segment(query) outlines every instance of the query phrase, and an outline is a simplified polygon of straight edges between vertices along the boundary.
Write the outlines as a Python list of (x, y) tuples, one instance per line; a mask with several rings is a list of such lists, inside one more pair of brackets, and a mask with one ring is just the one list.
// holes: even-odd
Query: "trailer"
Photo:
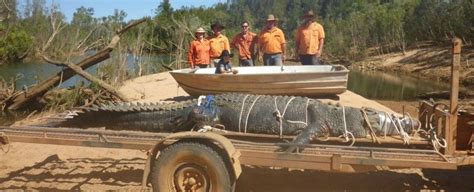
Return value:
[[(325, 141), (314, 141), (310, 144), (301, 146), (305, 150), (298, 150), (294, 153), (282, 152), (280, 147), (291, 145), (283, 141), (286, 139), (291, 140), (291, 136), (282, 136), (243, 133), (223, 131), (216, 129), (210, 129), (205, 132), (192, 131), (175, 133), (150, 133), (130, 131), (96, 130), (73, 128), (54, 128), (23, 126), (17, 127), (0, 127), (0, 145), (6, 145), (11, 142), (20, 142), (125, 149), (147, 150), (148, 157), (144, 167), (142, 182), (142, 187), (147, 189), (150, 183), (154, 191), (232, 191), (242, 171), (241, 165), (330, 171), (339, 172), (359, 172), (403, 168), (422, 168), (456, 170), (459, 166), (474, 165), (474, 127), (468, 124), (458, 124), (457, 97), (458, 86), (456, 81), (459, 65), (453, 58), (453, 78), (450, 105), (437, 104), (424, 101), (420, 103), (419, 118), (423, 129), (432, 130), (434, 134), (427, 139), (412, 140), (409, 145), (404, 144), (401, 138), (395, 137), (379, 138), (380, 143), (375, 143), (372, 138), (357, 138), (355, 146), (348, 146), (344, 139), (338, 138), (330, 138)], [(474, 121), (473, 116), (469, 116), (469, 122)], [(456, 58), (456, 48), (453, 52)]]

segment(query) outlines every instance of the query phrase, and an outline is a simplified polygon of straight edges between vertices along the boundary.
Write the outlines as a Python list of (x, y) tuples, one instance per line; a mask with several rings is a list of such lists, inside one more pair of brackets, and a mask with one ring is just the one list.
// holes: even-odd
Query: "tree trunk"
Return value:
[[(82, 70), (101, 62), (109, 58), (110, 58), (110, 54), (120, 39), (120, 35), (132, 27), (137, 25), (145, 21), (145, 19), (141, 19), (127, 26), (121, 30), (116, 32), (116, 34), (111, 41), (107, 47), (99, 51), (95, 54), (82, 60), (77, 64), (66, 65), (70, 67), (70, 68), (65, 69), (34, 87), (30, 90), (26, 90), (21, 92), (10, 98), (2, 102), (2, 104), (6, 104), (6, 108), (10, 110), (15, 110), (19, 109), (29, 102), (33, 99), (43, 95), (45, 93), (51, 88), (57, 86), (61, 81), (65, 81), (73, 76), (78, 73), (90, 80), (97, 83), (100, 86), (115, 95), (121, 99), (125, 99), (125, 97), (119, 93), (112, 87), (105, 83), (101, 83), (94, 78), (87, 78), (92, 76), (86, 72)], [(57, 62), (52, 62), (57, 64)]]

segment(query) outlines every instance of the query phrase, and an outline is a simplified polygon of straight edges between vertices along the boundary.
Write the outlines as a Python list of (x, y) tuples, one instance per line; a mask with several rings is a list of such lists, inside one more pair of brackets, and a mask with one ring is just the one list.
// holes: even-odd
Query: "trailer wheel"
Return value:
[(172, 145), (163, 150), (155, 161), (151, 174), (151, 183), (154, 191), (179, 191), (186, 192), (188, 191), (205, 192), (209, 191), (214, 192), (222, 192), (233, 191), (234, 186), (229, 175), (229, 173), (223, 160), (219, 154), (211, 148), (203, 144), (191, 142), (185, 142)]

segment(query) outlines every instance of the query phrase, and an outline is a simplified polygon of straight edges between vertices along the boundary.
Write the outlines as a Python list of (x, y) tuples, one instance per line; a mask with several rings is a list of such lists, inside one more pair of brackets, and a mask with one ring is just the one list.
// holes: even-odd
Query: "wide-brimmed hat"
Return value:
[(194, 32), (197, 33), (205, 33), (206, 31), (201, 27), (200, 27)]
[(273, 14), (269, 14), (267, 17), (266, 21), (277, 21), (278, 20)]
[(302, 17), (315, 17), (315, 15), (313, 11), (312, 10), (308, 10), (310, 11), (307, 11), (305, 15)]
[(221, 29), (224, 29), (225, 28), (221, 23), (217, 21), (218, 22), (216, 22), (211, 25), (211, 29), (215, 29), (213, 28), (218, 27)]

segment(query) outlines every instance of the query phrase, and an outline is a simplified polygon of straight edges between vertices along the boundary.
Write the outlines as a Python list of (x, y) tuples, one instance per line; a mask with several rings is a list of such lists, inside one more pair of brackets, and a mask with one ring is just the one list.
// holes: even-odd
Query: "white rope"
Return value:
[(409, 144), (411, 138), (409, 134), (406, 132), (405, 131), (402, 125), (401, 126), (401, 122), (399, 118), (396, 118), (398, 125), (399, 125), (400, 133), (403, 139), (404, 143), (405, 144)]
[(352, 133), (347, 130), (347, 126), (345, 114), (345, 108), (346, 107), (342, 106), (343, 118), (344, 128), (344, 132), (342, 136), (345, 138), (346, 142), (348, 142), (350, 140), (348, 136), (348, 135), (351, 136), (352, 140), (352, 143), (348, 146), (353, 146), (355, 142), (355, 137)]
[[(403, 129), (403, 128), (400, 123), (399, 119), (397, 118), (396, 118), (392, 113), (393, 117), (392, 116), (388, 116), (388, 117), (390, 120), (392, 124), (395, 128), (395, 130), (399, 133), (401, 137), (404, 142), (404, 144), (409, 144), (410, 137)], [(398, 120), (396, 122), (394, 119), (394, 118)], [(398, 123), (399, 125), (399, 126), (397, 125)]]
[(295, 98), (296, 97), (291, 97), (288, 101), (283, 111), (283, 114), (281, 114), (278, 108), (277, 103), (277, 97), (275, 97), (274, 100), (276, 110), (277, 114), (277, 116), (279, 119), (280, 134), (280, 138), (284, 137), (283, 136), (283, 122), (284, 116), (289, 105)]
[(433, 112), (433, 114), (429, 116), (429, 121), (427, 122), (429, 126), (430, 130), (427, 131), (430, 133), (431, 133), (431, 140), (433, 147), (435, 150), (435, 151), (439, 152), (439, 148), (445, 148), (447, 147), (447, 143), (445, 139), (443, 138), (441, 139), (442, 143), (440, 141), (437, 135), (435, 127), (433, 127), (432, 123), (431, 123), (433, 119), (435, 114)]
[(209, 132), (207, 131), (216, 132), (220, 132), (227, 133), (227, 131), (225, 130), (220, 129), (212, 127), (208, 125), (206, 125), (204, 126), (197, 131), (197, 132), (202, 133)]
[(253, 102), (250, 108), (249, 107), (249, 111), (247, 115), (244, 129), (244, 133), (248, 132), (247, 131), (248, 119), (251, 111), (253, 107), (256, 102), (261, 96), (260, 94)]
[(241, 131), (241, 124), (243, 111), (246, 99), (247, 99), (249, 95), (247, 94), (244, 98), (243, 100), (241, 109), (239, 117), (239, 124), (238, 129), (240, 133)]
[(384, 139), (386, 139), (387, 131), (388, 124), (387, 126), (387, 124), (389, 119), (388, 116), (387, 118), (388, 114), (384, 112), (382, 112), (384, 116), (384, 122), (382, 126), (382, 128), (384, 131)]

